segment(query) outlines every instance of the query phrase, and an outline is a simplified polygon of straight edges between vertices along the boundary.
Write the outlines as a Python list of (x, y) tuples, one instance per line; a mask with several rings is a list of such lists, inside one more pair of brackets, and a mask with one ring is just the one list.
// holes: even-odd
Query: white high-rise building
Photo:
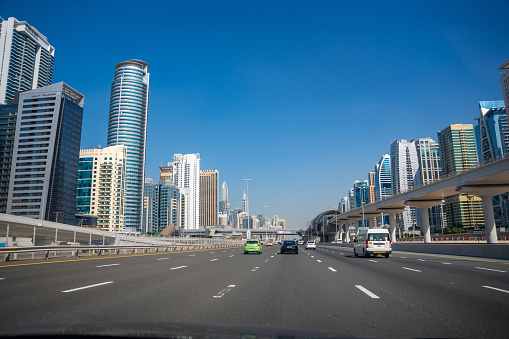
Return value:
[(180, 189), (181, 201), (180, 227), (187, 229), (199, 229), (200, 203), (200, 153), (195, 154), (175, 154), (173, 163), (174, 173), (174, 184)]
[(247, 212), (247, 206), (248, 202), (246, 192), (244, 191), (242, 199), (242, 210), (243, 212)]
[[(391, 145), (391, 166), (392, 186), (394, 194), (405, 192), (421, 183), (419, 168), (419, 162), (415, 143), (413, 139), (409, 141), (403, 139), (401, 140), (395, 140)], [(402, 218), (398, 218), (400, 222), (400, 226), (404, 226), (404, 230), (415, 229), (416, 227), (420, 227), (419, 215), (418, 215), (415, 207), (409, 207), (407, 206), (402, 214)]]
[(24, 21), (19, 21), (12, 17), (2, 21), (0, 27), (0, 104), (4, 104), (9, 100), (14, 99), (14, 93), (18, 91), (25, 91), (51, 85), (53, 73), (54, 55), (55, 48), (49, 44), (46, 37), (37, 30)]

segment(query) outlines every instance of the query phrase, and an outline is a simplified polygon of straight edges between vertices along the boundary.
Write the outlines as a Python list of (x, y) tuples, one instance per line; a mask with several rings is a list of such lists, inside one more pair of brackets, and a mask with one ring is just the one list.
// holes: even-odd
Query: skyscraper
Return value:
[(12, 155), (12, 166), (6, 212), (16, 215), (38, 218), (75, 225), (77, 180), (78, 170), (84, 96), (61, 81), (60, 83), (24, 92), (19, 95), (17, 118), (14, 145)]
[(133, 227), (141, 231), (142, 200), (143, 194), (145, 163), (148, 106), (149, 86), (149, 75), (148, 70), (149, 66), (146, 62), (138, 60), (130, 60), (116, 64), (114, 78), (111, 89), (107, 146), (123, 145), (127, 146), (125, 196), (125, 206), (124, 213), (125, 227)]
[[(454, 124), (448, 126), (441, 131), (437, 132), (440, 148), (442, 167), (442, 175), (448, 175), (458, 173), (477, 167), (477, 158), (475, 144), (474, 133), (472, 124)], [(476, 223), (483, 225), (484, 221), (481, 198), (470, 195), (460, 194), (445, 199), (445, 206), (448, 226), (473, 228)]]
[[(422, 138), (415, 141), (419, 162), (419, 173), (421, 182), (426, 185), (431, 183), (440, 178), (442, 173), (439, 148), (439, 144), (431, 138)], [(446, 216), (444, 206), (444, 204), (440, 204), (429, 208), (429, 222), (430, 228), (434, 231), (442, 230), (446, 225)]]
[(502, 86), (504, 99), (504, 105), (506, 108), (509, 107), (509, 71), (508, 73), (509, 67), (509, 60), (508, 60), (497, 69), (500, 70), (501, 75), (500, 80)]
[(84, 149), (80, 151), (80, 155), (78, 177), (78, 185), (76, 201), (77, 207), (77, 214), (90, 215), (97, 216), (97, 226), (103, 230), (112, 231), (124, 231), (124, 207), (125, 195), (124, 191), (125, 179), (125, 171), (126, 149), (123, 145), (99, 148)]
[(174, 157), (173, 167), (174, 183), (180, 190), (180, 225), (178, 226), (188, 229), (199, 229), (200, 203), (200, 153), (195, 154), (175, 154)]
[[(504, 105), (504, 101), (481, 101), (479, 104), (479, 113), (478, 124), (475, 128), (476, 140), (479, 159), (482, 163), (494, 160), (495, 159), (509, 156), (509, 131), (506, 107)], [(507, 227), (509, 224), (509, 193), (502, 194), (493, 196), (492, 200), (493, 204), (495, 221), (497, 227)]]
[[(417, 153), (414, 141), (413, 139), (409, 141), (403, 139), (401, 140), (395, 140), (391, 145), (391, 163), (392, 187), (394, 194), (402, 193), (420, 184), (420, 176), (418, 172), (418, 166), (419, 166)], [(416, 208), (407, 206), (401, 215), (397, 215), (397, 219), (405, 231), (411, 229), (416, 230), (416, 227), (420, 227), (419, 222), (419, 216), (417, 213)]]
[(2, 20), (0, 28), (0, 104), (6, 103), (9, 100), (14, 99), (15, 92), (20, 91), (25, 91), (51, 85), (53, 73), (54, 55), (55, 49), (48, 43), (47, 38), (34, 28), (24, 21), (19, 21), (12, 17), (7, 20)]
[(0, 213), (6, 213), (11, 170), (12, 162), (12, 155), (14, 143), (18, 108), (18, 103), (13, 100), (11, 104), (4, 105), (0, 105), (0, 169), (1, 167), (0, 176)]
[(201, 170), (200, 173), (200, 226), (213, 226), (218, 224), (218, 188), (219, 172), (216, 170)]
[(389, 197), (393, 194), (391, 179), (391, 163), (389, 154), (384, 154), (376, 165), (375, 188), (375, 199), (378, 200)]
[[(364, 205), (369, 203), (369, 184), (367, 180), (363, 180), (363, 181), (356, 180), (353, 185), (355, 201), (355, 207), (361, 207)], [(359, 222), (359, 226), (369, 227), (369, 221), (366, 217), (366, 220), (360, 220)]]
[(368, 181), (369, 187), (368, 185), (369, 193), (369, 203), (371, 203), (375, 202), (376, 199), (374, 198), (376, 197), (375, 192), (375, 186), (376, 170), (374, 169), (368, 173)]
[(159, 229), (158, 225), (159, 225), (159, 185), (155, 183), (153, 179), (149, 178), (145, 178), (144, 186), (143, 205), (143, 217), (142, 228), (144, 232), (158, 233)]
[(244, 190), (242, 200), (242, 211), (247, 213), (247, 204), (248, 204), (246, 192)]

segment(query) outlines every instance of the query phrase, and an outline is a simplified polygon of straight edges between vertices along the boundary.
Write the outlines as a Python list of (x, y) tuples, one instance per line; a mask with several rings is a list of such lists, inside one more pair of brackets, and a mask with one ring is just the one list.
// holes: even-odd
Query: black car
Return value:
[(292, 240), (284, 240), (282, 244), (280, 249), (280, 253), (282, 254), (287, 253), (293, 253), (298, 254), (298, 247), (296, 241)]

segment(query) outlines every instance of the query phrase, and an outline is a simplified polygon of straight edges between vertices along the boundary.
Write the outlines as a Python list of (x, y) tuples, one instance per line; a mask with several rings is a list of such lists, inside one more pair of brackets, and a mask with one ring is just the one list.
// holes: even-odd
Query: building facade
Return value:
[(11, 170), (12, 162), (12, 154), (14, 145), (16, 125), (18, 106), (17, 101), (16, 103), (4, 105), (0, 105), (0, 213), (6, 213)]
[(159, 233), (159, 197), (160, 193), (158, 184), (154, 182), (154, 180), (150, 178), (145, 178), (144, 186), (143, 205), (143, 219), (142, 228), (145, 233)]
[[(395, 140), (391, 145), (391, 181), (393, 192), (393, 194), (398, 194), (409, 190), (416, 186), (420, 185), (420, 176), (418, 171), (419, 165), (416, 147), (413, 139), (409, 141), (403, 139), (401, 140)], [(420, 213), (416, 208), (407, 206), (404, 211), (396, 216), (396, 219), (400, 227), (407, 231), (410, 229), (415, 230), (420, 227)]]
[[(500, 158), (506, 158), (509, 154), (509, 131), (506, 107), (504, 105), (504, 101), (481, 101), (479, 104), (479, 112), (478, 125), (473, 128), (476, 135), (477, 151), (480, 163), (485, 163)], [(493, 197), (493, 202), (495, 222), (497, 227), (509, 227), (509, 193), (504, 193)]]
[(77, 207), (77, 214), (82, 215), (91, 215), (97, 217), (97, 226), (103, 230), (120, 232), (124, 231), (125, 172), (126, 152), (126, 148), (121, 145), (102, 148), (82, 149), (80, 153), (76, 201)]
[(125, 194), (125, 206), (124, 213), (125, 227), (135, 228), (141, 232), (142, 210), (142, 203), (144, 179), (146, 146), (149, 87), (149, 75), (148, 70), (149, 66), (146, 62), (138, 60), (131, 60), (116, 64), (114, 78), (111, 88), (107, 146), (123, 145), (127, 147)]
[(200, 173), (200, 226), (213, 226), (218, 225), (218, 200), (219, 194), (218, 190), (219, 176), (219, 172), (216, 170), (201, 170)]
[[(478, 166), (475, 142), (474, 133), (472, 124), (454, 124), (448, 126), (441, 131), (437, 132), (440, 148), (442, 168), (442, 173), (444, 176), (463, 172)], [(473, 228), (475, 224), (484, 225), (481, 198), (469, 195), (459, 194), (445, 199), (445, 207), (448, 226), (464, 228)]]
[(76, 196), (84, 96), (61, 81), (60, 83), (24, 92), (19, 95), (15, 137), (12, 154), (12, 163), (6, 212), (16, 215), (60, 222), (75, 225)]
[[(426, 185), (438, 180), (442, 175), (439, 143), (430, 138), (421, 138), (415, 141), (419, 162), (419, 173), (421, 182)], [(441, 232), (447, 226), (447, 222), (444, 204), (440, 204), (429, 208), (429, 224), (432, 232)]]
[(200, 203), (200, 153), (194, 154), (175, 154), (174, 157), (173, 167), (174, 173), (174, 184), (180, 189), (180, 222), (179, 227), (190, 229), (199, 229)]
[(375, 183), (375, 200), (381, 200), (387, 198), (391, 196), (393, 192), (392, 186), (391, 171), (391, 162), (389, 154), (384, 154), (376, 165), (375, 172), (376, 170)]
[(54, 54), (55, 48), (49, 44), (46, 37), (37, 30), (24, 21), (19, 21), (12, 17), (1, 22), (0, 31), (0, 105), (15, 98), (15, 92), (21, 91), (25, 91), (51, 85), (53, 76)]

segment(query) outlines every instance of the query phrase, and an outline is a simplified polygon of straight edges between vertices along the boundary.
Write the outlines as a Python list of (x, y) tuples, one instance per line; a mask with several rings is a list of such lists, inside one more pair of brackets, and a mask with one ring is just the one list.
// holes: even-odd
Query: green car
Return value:
[(259, 254), (262, 254), (262, 246), (259, 240), (255, 239), (250, 239), (246, 241), (244, 248), (244, 254), (249, 254), (247, 253), (255, 252)]

